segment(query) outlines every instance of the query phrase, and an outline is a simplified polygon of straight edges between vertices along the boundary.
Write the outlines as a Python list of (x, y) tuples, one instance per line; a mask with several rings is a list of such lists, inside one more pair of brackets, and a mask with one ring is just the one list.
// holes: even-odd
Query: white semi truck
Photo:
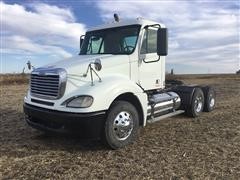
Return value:
[(26, 116), (26, 120), (29, 125), (37, 129), (49, 132), (58, 132), (63, 133), (67, 132), (82, 133), (89, 135), (89, 137), (100, 137), (110, 148), (115, 149), (123, 147), (134, 141), (138, 134), (139, 127), (144, 127), (147, 123), (151, 123), (165, 118), (183, 113), (192, 117), (198, 117), (202, 111), (212, 111), (215, 106), (215, 92), (212, 87), (206, 86), (188, 85), (178, 84), (173, 81), (169, 84), (165, 79), (165, 58), (168, 52), (168, 37), (167, 28), (162, 24), (138, 18), (138, 19), (130, 21), (120, 21), (115, 17), (115, 22), (93, 28), (87, 31), (85, 35), (80, 37), (80, 52), (77, 56), (32, 70), (30, 81), (30, 87), (24, 99), (24, 111)]

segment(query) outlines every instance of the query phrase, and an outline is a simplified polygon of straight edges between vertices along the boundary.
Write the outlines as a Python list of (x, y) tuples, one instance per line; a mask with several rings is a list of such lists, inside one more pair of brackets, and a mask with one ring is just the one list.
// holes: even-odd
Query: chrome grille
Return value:
[(31, 95), (37, 97), (45, 99), (56, 99), (60, 98), (63, 94), (65, 90), (66, 80), (66, 74), (65, 70), (61, 69), (37, 69), (32, 72), (31, 77), (30, 85)]

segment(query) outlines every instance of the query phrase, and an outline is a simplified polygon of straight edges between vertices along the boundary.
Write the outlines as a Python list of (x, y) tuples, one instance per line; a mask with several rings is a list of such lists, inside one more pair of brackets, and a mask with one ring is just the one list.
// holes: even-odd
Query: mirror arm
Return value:
[(100, 77), (94, 69), (92, 67), (92, 70), (98, 78), (100, 83), (101, 81), (102, 83), (102, 81)]
[(84, 40), (85, 35), (81, 35), (80, 38), (79, 46), (80, 50), (79, 54), (80, 56), (82, 44), (81, 41)]
[(94, 65), (96, 63), (92, 62), (90, 63), (89, 63), (86, 73), (83, 74), (83, 77), (87, 77), (88, 72), (90, 71), (91, 85), (92, 86), (94, 86), (93, 79), (93, 71), (94, 73), (98, 78), (100, 83), (101, 81), (102, 83), (102, 80), (96, 71), (93, 69), (92, 64)]

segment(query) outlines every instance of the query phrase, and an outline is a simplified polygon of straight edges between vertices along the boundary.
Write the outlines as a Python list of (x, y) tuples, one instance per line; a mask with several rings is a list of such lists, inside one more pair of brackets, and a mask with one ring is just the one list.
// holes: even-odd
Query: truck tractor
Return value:
[(216, 95), (214, 90), (211, 86), (189, 85), (165, 81), (165, 58), (168, 53), (168, 31), (164, 24), (139, 18), (132, 20), (120, 21), (115, 14), (115, 21), (89, 29), (84, 35), (80, 36), (80, 52), (76, 56), (35, 69), (31, 72), (29, 89), (24, 99), (24, 105), (25, 119), (28, 124), (34, 128), (47, 132), (64, 133), (83, 133), (89, 135), (89, 137), (102, 139), (105, 144), (110, 148), (115, 149), (121, 148), (133, 142), (140, 133), (139, 129), (145, 126), (149, 123), (153, 123), (166, 118), (184, 113), (188, 116), (193, 117), (198, 117), (203, 111), (208, 112), (212, 111), (215, 107), (215, 102)]

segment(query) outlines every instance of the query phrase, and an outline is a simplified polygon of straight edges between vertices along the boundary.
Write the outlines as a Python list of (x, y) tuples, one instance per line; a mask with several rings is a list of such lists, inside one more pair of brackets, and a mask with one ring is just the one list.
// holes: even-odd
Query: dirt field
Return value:
[(145, 128), (141, 129), (139, 138), (137, 142), (123, 149), (115, 151), (109, 150), (102, 146), (100, 142), (95, 140), (85, 140), (75, 137), (48, 136), (43, 133), (28, 127), (24, 121), (24, 116), (22, 112), (22, 108), (23, 98), (27, 88), (27, 84), (17, 85), (1, 85), (0, 90), (1, 95), (0, 120), (0, 179), (43, 179), (47, 178), (54, 179), (160, 179), (240, 179), (240, 76), (232, 75), (222, 75), (220, 76), (182, 76), (179, 78), (182, 79), (187, 83), (212, 84), (216, 89), (217, 93), (217, 106), (215, 111), (211, 113), (204, 113), (201, 117), (194, 119), (188, 118), (182, 115), (167, 119), (161, 121), (153, 124), (148, 124)]

